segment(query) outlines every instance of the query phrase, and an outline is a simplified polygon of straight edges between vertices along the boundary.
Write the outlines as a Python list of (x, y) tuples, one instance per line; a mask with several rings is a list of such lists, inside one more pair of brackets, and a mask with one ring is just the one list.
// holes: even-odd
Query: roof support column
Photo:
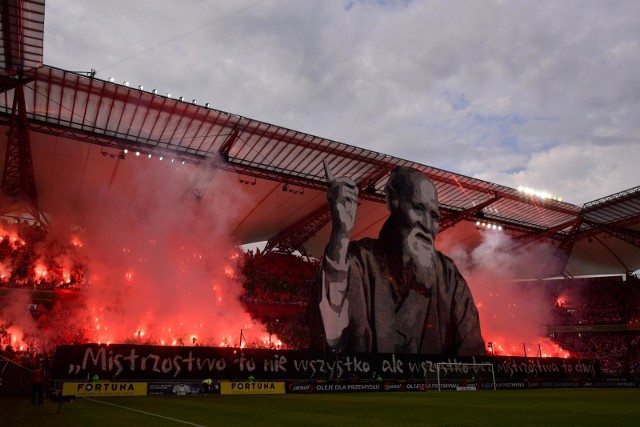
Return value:
[(571, 277), (566, 270), (566, 266), (575, 243), (578, 237), (578, 232), (583, 224), (583, 216), (580, 214), (567, 235), (560, 243), (558, 247), (548, 260), (546, 266), (540, 272), (538, 276), (539, 280), (546, 277), (562, 276), (566, 278)]
[(9, 197), (9, 201), (2, 206), (0, 211), (4, 214), (14, 211), (25, 212), (31, 214), (35, 220), (42, 225), (46, 225), (46, 220), (39, 208), (32, 159), (31, 147), (23, 85), (19, 83), (15, 86), (13, 104), (9, 127), (5, 157), (5, 161), (1, 187), (4, 194)]

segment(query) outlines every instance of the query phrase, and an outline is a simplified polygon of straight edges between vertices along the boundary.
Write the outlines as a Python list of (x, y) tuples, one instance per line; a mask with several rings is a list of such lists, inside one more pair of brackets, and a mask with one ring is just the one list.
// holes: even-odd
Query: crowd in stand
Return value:
[(628, 276), (628, 280), (622, 280), (622, 276), (615, 277), (582, 279), (575, 279), (568, 281), (555, 281), (545, 284), (550, 300), (554, 302), (555, 307), (554, 314), (554, 323), (570, 325), (619, 324), (637, 322), (640, 306), (638, 298), (640, 294), (635, 276)]
[[(256, 252), (250, 251), (245, 252), (241, 270), (243, 275), (243, 281), (245, 292), (240, 300), (250, 306), (263, 305), (282, 305), (302, 307), (306, 306), (310, 289), (310, 285), (317, 271), (319, 263), (317, 260), (300, 256), (271, 252), (264, 253), (257, 250)], [(264, 324), (269, 332), (277, 336), (287, 348), (298, 349), (307, 348), (309, 341), (307, 330), (302, 313), (298, 310), (295, 314), (289, 315), (284, 320), (278, 316), (258, 316), (259, 320)]]
[(551, 282), (541, 285), (547, 287), (546, 291), (549, 298), (550, 304), (554, 306), (552, 313), (553, 318), (550, 323), (554, 325), (605, 325), (636, 324), (640, 322), (640, 290), (639, 279), (632, 275), (628, 275), (623, 281), (621, 276), (605, 278), (577, 279)]
[[(613, 377), (618, 377), (623, 375), (628, 372), (633, 376), (640, 374), (638, 370), (637, 345), (638, 333), (631, 333), (618, 332), (614, 333), (572, 333), (556, 334), (555, 339), (563, 348), (570, 352), (575, 357), (598, 360), (602, 372), (606, 375)], [(632, 351), (634, 337), (636, 350), (635, 359)]]
[(36, 223), (32, 223), (18, 219), (14, 222), (4, 218), (0, 220), (0, 285), (4, 287), (28, 287), (35, 290), (52, 290), (56, 288), (62, 288), (79, 289), (86, 285), (84, 264), (80, 261), (79, 244), (77, 240), (62, 243), (53, 239), (47, 239), (47, 231)]
[[(615, 277), (545, 281), (532, 284), (544, 287), (552, 314), (548, 325), (581, 328), (553, 334), (551, 338), (574, 356), (598, 360), (603, 372), (613, 376), (627, 375), (640, 380), (640, 329), (636, 326), (640, 321), (640, 279), (630, 275)], [(302, 256), (270, 252), (264, 253), (259, 251), (245, 251), (240, 268), (240, 277), (245, 291), (240, 300), (249, 308), (263, 306), (300, 308), (285, 318), (256, 312), (255, 316), (266, 326), (268, 332), (278, 337), (280, 344), (274, 342), (269, 345), (293, 349), (308, 347), (308, 337), (302, 314), (307, 303), (310, 287), (318, 268), (318, 261)], [(60, 243), (48, 238), (45, 230), (36, 225), (21, 221), (0, 220), (0, 286), (42, 290), (69, 288), (81, 291), (87, 285), (80, 245), (74, 242)], [(46, 307), (36, 304), (31, 307), (31, 313), (40, 331), (49, 332), (50, 345), (87, 342), (82, 323), (58, 302)], [(0, 315), (0, 350), (5, 350), (12, 355), (21, 353), (13, 348), (7, 331), (11, 325), (3, 324)], [(606, 327), (596, 330), (588, 326)]]
[(544, 283), (549, 300), (554, 306), (549, 325), (574, 327), (573, 332), (553, 333), (553, 339), (574, 356), (598, 360), (603, 373), (613, 376), (628, 374), (633, 378), (640, 379), (640, 330), (636, 328), (639, 320), (640, 306), (640, 279), (632, 275), (600, 278), (560, 280)]
[(241, 301), (253, 304), (282, 304), (306, 306), (311, 284), (318, 268), (318, 261), (310, 258), (272, 252), (263, 253), (258, 250), (256, 252), (248, 251), (244, 254), (242, 269), (245, 292)]

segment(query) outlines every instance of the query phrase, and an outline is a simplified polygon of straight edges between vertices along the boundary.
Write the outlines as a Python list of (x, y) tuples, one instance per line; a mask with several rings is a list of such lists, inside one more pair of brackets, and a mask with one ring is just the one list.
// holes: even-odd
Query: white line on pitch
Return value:
[(169, 417), (164, 416), (157, 414), (152, 413), (115, 404), (97, 400), (90, 398), (84, 398), (87, 400), (103, 404), (136, 412), (169, 420), (198, 427), (205, 427), (207, 426), (197, 424), (190, 422)]

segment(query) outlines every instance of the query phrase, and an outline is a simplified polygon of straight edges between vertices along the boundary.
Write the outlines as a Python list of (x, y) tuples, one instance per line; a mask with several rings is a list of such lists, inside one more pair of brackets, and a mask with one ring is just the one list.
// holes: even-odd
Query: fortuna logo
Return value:
[(247, 383), (232, 383), (231, 385), (232, 391), (233, 389), (244, 390), (275, 390), (276, 388), (274, 383), (263, 382), (259, 382), (253, 383), (245, 382)]
[(106, 384), (78, 383), (77, 388), (78, 391), (82, 390), (89, 391), (103, 392), (110, 391), (132, 391), (135, 389), (133, 384), (129, 383), (112, 383)]

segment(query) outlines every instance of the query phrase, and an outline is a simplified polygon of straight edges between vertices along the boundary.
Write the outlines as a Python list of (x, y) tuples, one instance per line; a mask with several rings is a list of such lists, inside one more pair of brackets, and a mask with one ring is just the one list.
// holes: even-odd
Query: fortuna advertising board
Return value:
[(95, 397), (102, 396), (140, 396), (147, 395), (147, 382), (115, 382), (101, 381), (99, 382), (68, 382), (63, 384), (62, 395), (67, 396)]
[(224, 382), (220, 383), (221, 389), (221, 394), (231, 394), (235, 395), (242, 394), (285, 394), (285, 382), (275, 382), (261, 381), (259, 382)]

